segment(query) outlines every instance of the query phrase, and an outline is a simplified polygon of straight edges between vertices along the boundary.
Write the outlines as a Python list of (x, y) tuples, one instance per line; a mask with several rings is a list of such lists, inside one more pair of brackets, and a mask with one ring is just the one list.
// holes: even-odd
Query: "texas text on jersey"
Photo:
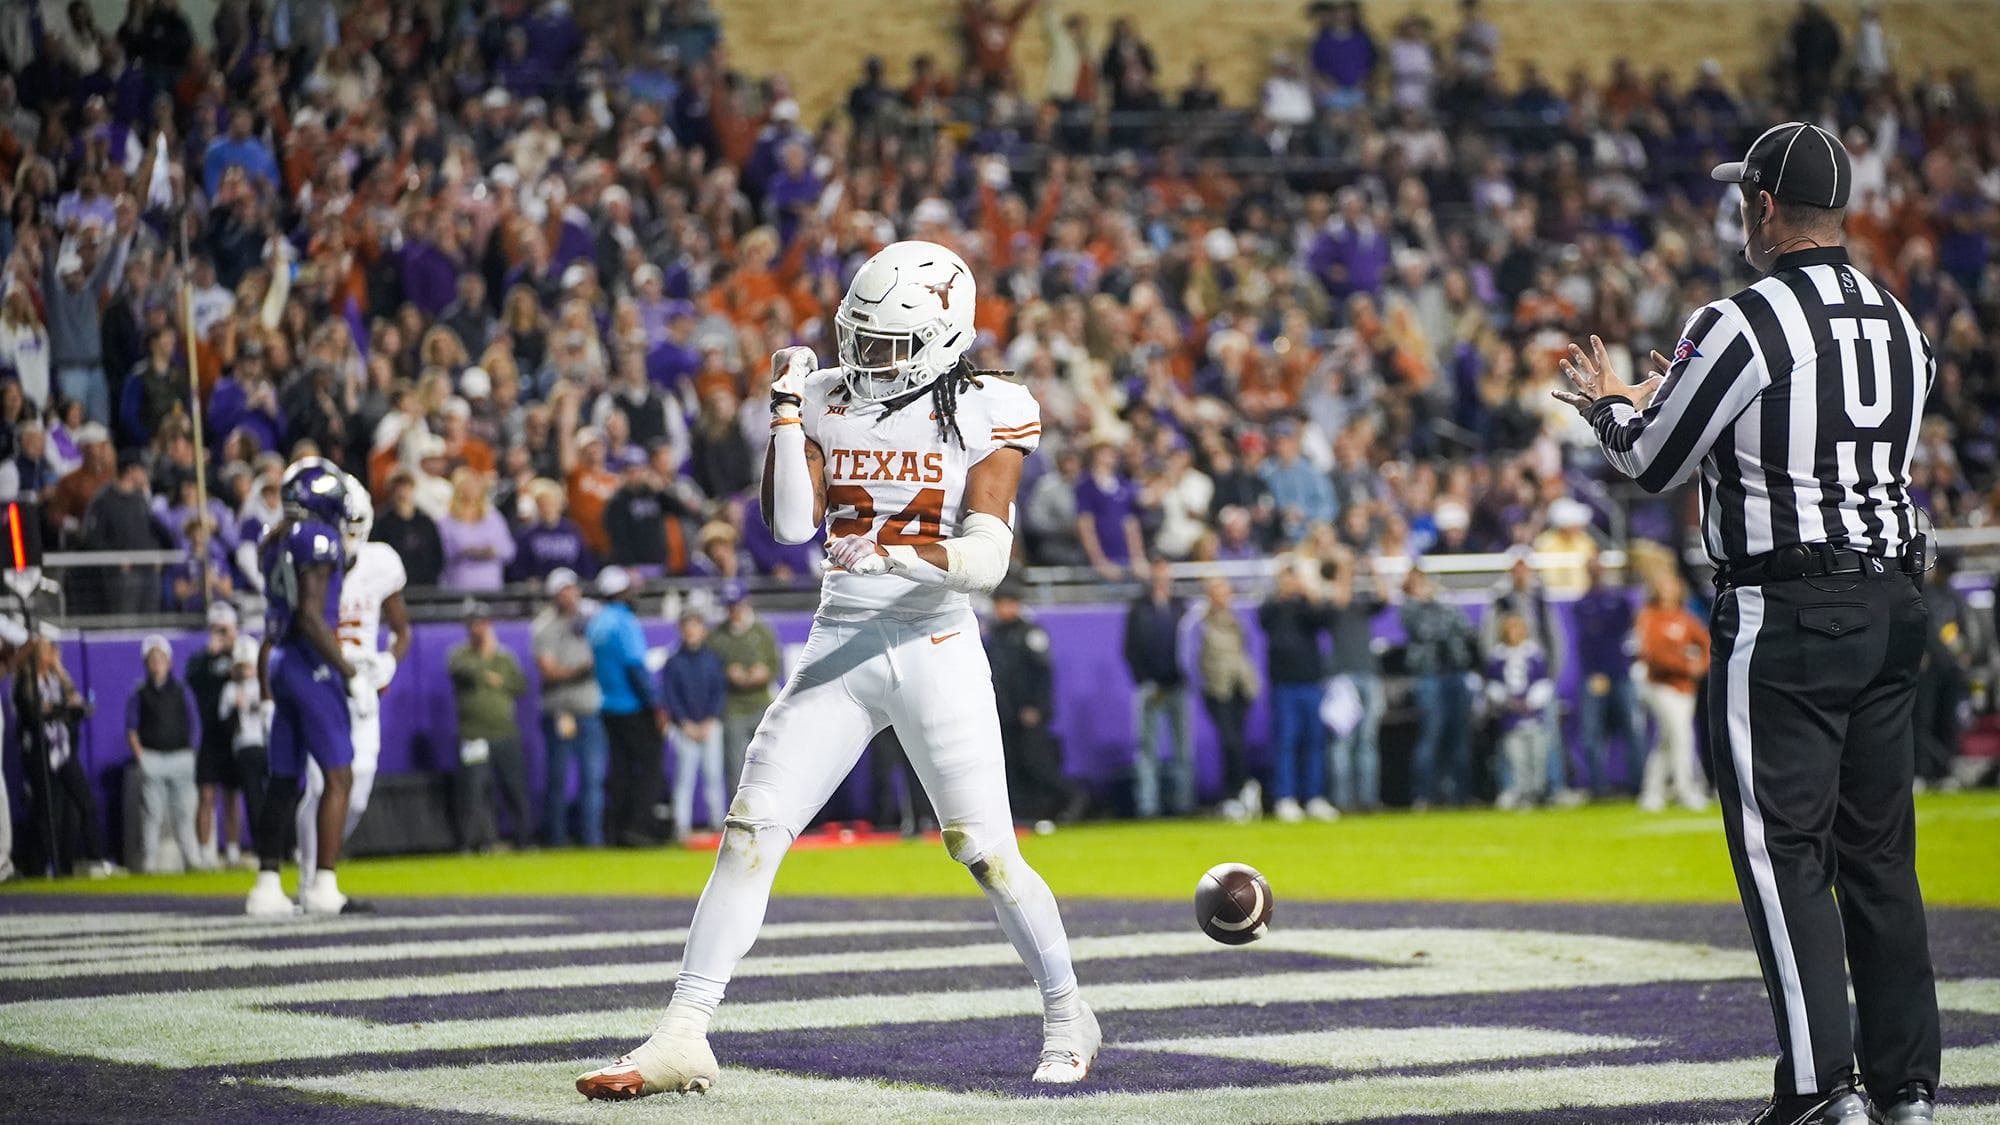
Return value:
[[(972, 467), (997, 450), (1011, 447), (1031, 454), (1038, 445), (1041, 430), (1038, 405), (1024, 386), (999, 376), (985, 376), (959, 392), (957, 421), (965, 446), (942, 434), (926, 398), (889, 413), (882, 404), (851, 401), (838, 368), (817, 372), (806, 380), (801, 419), (807, 436), (823, 451), (828, 536), (870, 536), (882, 547), (934, 543), (958, 534), (967, 475)], [(820, 614), (835, 618), (856, 618), (887, 612), (902, 616), (929, 615), (968, 604), (966, 594), (889, 575), (861, 576), (830, 568), (823, 579)]]

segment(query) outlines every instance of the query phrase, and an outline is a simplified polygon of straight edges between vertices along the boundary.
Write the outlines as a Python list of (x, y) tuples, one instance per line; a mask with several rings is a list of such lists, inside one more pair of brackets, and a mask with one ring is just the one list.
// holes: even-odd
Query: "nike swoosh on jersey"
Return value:
[(954, 631), (940, 635), (931, 635), (929, 639), (933, 645), (938, 645), (958, 635), (960, 631)]

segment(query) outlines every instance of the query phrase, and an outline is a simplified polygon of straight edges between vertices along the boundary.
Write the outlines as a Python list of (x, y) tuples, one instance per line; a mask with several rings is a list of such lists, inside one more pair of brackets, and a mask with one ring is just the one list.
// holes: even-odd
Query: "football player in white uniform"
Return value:
[[(369, 540), (374, 514), (371, 500), (362, 482), (349, 476), (343, 533), (347, 569), (340, 588), (338, 637), (344, 656), (358, 673), (351, 682), (348, 700), (354, 750), (353, 779), (343, 837), (351, 835), (368, 805), (381, 751), (380, 696), (387, 690), (411, 643), (411, 631), (402, 592), (408, 578), (402, 561), (393, 546)], [(324, 782), (316, 766), (309, 765), (306, 791), (296, 816), (302, 886), (311, 886), (317, 858), (317, 805)], [(391, 643), (385, 652), (380, 645), (381, 626), (387, 622)]]
[(893, 725), (937, 811), (949, 854), (971, 870), (1043, 995), (1045, 1039), (1033, 1077), (1040, 1083), (1074, 1083), (1086, 1077), (1102, 1043), (1097, 1021), (1079, 995), (1056, 898), (1017, 850), (990, 673), (967, 593), (990, 591), (1006, 572), (1013, 543), (1009, 523), (1025, 457), (1039, 444), (1039, 410), (1031, 395), (1014, 381), (975, 372), (961, 359), (973, 343), (974, 278), (958, 255), (934, 243), (901, 241), (878, 252), (859, 269), (836, 313), (840, 367), (816, 372), (809, 348), (786, 348), (773, 357), (772, 433), (761, 499), (777, 540), (803, 544), (827, 521), (829, 560), (820, 607), (797, 667), (757, 729), (729, 812), (715, 870), (696, 907), (672, 999), (654, 1035), (618, 1062), (578, 1078), (577, 1089), (592, 1099), (707, 1090), (719, 1072), (706, 1032), (733, 970), (755, 941), (779, 862), (792, 842), (835, 790), (877, 730)]

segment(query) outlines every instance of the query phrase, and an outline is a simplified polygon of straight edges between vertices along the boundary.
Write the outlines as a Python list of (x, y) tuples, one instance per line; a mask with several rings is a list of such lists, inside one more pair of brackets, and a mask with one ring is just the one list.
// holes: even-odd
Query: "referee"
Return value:
[[(1573, 345), (1561, 367), (1575, 389), (1556, 393), (1588, 418), (1610, 463), (1654, 493), (1699, 475), (1706, 547), (1717, 568), (1708, 730), (1728, 845), (1776, 1021), (1779, 1047), (1773, 1100), (1752, 1125), (1915, 1125), (1932, 1121), (1941, 1039), (1923, 906), (1914, 867), (1913, 702), (1928, 616), (1919, 588), (1925, 549), (1908, 489), (1910, 459), (1935, 367), (1932, 348), (1901, 303), (1851, 266), (1842, 242), (1852, 165), (1838, 137), (1795, 121), (1766, 130), (1741, 161), (1716, 166), (1713, 179), (1741, 184), (1746, 259), (1763, 279), (1694, 313), (1670, 359), (1653, 352), (1647, 378), (1633, 387), (1611, 373), (1602, 341), (1593, 335), (1590, 355)], [(1850, 1028), (1849, 969), (1859, 1016)]]

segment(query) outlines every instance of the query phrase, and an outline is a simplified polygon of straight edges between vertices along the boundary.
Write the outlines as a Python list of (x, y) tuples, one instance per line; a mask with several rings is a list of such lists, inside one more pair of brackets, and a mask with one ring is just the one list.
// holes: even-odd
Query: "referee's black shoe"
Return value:
[(1873, 1110), (1873, 1121), (1882, 1125), (1930, 1125), (1934, 1120), (1935, 1093), (1929, 1086), (1919, 1080), (1905, 1084), (1881, 1107)]
[(1872, 1125), (1871, 1110), (1869, 1102), (1850, 1085), (1844, 1085), (1829, 1093), (1814, 1095), (1777, 1096), (1757, 1115), (1751, 1119), (1750, 1125)]

